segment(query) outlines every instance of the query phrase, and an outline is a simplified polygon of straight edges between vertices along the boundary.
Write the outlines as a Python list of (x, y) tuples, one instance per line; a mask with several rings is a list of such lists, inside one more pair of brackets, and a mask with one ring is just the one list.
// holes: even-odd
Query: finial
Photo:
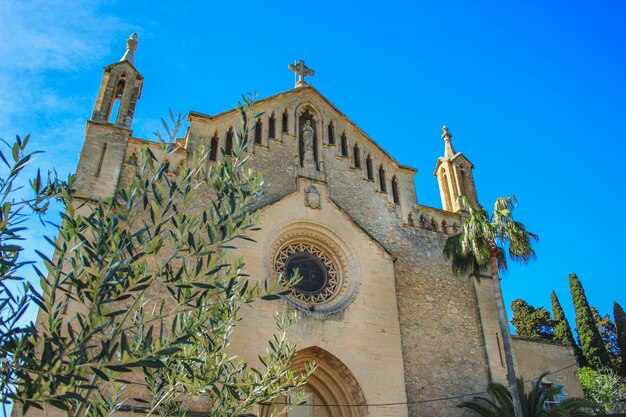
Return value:
[(452, 136), (453, 136), (449, 131), (448, 127), (445, 124), (442, 128), (442, 133), (441, 137), (445, 142), (445, 151), (444, 156), (446, 157), (450, 157), (455, 156), (456, 152), (453, 147), (451, 141)]
[(307, 76), (312, 76), (316, 73), (311, 69), (306, 66), (303, 60), (299, 60), (299, 61), (289, 65), (288, 68), (290, 71), (294, 71), (295, 75), (298, 75), (298, 79), (294, 86), (297, 88), (306, 85), (305, 78)]
[(453, 134), (449, 133), (449, 129), (448, 128), (445, 124), (442, 128), (442, 132), (443, 132), (441, 137), (445, 140), (445, 139), (449, 139), (453, 136), (451, 135)]
[(120, 60), (120, 61), (127, 61), (134, 65), (134, 53), (137, 49), (138, 41), (138, 36), (135, 32), (126, 40), (126, 51)]

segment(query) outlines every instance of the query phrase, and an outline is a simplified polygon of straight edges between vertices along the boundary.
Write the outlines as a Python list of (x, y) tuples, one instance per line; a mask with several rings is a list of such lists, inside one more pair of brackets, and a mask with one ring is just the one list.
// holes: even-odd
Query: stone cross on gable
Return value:
[(300, 87), (306, 85), (305, 78), (307, 76), (313, 76), (315, 72), (311, 69), (306, 66), (303, 60), (300, 60), (296, 63), (292, 64), (288, 66), (288, 69), (298, 75), (299, 77), (296, 83), (295, 82), (295, 87)]

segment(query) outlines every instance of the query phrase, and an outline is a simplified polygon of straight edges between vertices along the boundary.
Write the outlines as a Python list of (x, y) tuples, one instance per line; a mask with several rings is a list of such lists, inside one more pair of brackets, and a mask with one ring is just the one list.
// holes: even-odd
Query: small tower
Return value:
[(138, 40), (137, 34), (133, 33), (128, 39), (126, 43), (126, 51), (119, 62), (113, 64), (105, 67), (102, 82), (91, 120), (102, 123), (109, 123), (122, 128), (131, 129), (136, 103), (140, 97), (143, 84), (143, 77), (137, 70), (134, 65), (134, 54), (137, 48)]
[(479, 206), (472, 170), (475, 166), (461, 153), (455, 151), (451, 141), (452, 136), (447, 127), (443, 125), (441, 138), (445, 141), (444, 156), (439, 158), (436, 166), (434, 175), (438, 179), (442, 203), (442, 208), (447, 211), (458, 212), (460, 209), (458, 197), (464, 195), (473, 206)]
[(136, 104), (141, 94), (143, 83), (143, 77), (134, 66), (134, 54), (137, 48), (138, 39), (137, 34), (131, 34), (126, 43), (126, 50), (120, 61), (105, 67), (104, 73), (92, 117), (87, 123), (85, 138), (76, 173), (79, 186), (79, 194), (86, 198), (104, 198), (113, 196), (118, 185), (120, 174), (126, 155), (127, 146), (132, 133), (131, 128)]

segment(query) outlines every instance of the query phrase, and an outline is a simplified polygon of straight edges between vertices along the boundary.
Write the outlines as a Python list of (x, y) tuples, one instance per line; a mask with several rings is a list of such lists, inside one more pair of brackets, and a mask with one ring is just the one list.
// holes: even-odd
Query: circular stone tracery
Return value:
[(301, 279), (292, 289), (292, 297), (307, 303), (324, 303), (331, 300), (341, 290), (341, 273), (332, 258), (324, 251), (318, 247), (307, 242), (296, 242), (284, 246), (277, 252), (274, 262), (275, 271), (283, 275), (283, 280), (293, 278), (296, 268)]

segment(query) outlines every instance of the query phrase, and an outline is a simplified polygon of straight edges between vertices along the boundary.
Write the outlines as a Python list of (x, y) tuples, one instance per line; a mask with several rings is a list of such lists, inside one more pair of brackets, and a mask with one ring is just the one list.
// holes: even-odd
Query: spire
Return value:
[(452, 135), (449, 131), (447, 126), (444, 125), (442, 128), (442, 138), (445, 142), (445, 150), (444, 157), (449, 158), (455, 155), (456, 153), (453, 146), (451, 142)]
[(121, 56), (120, 62), (124, 61), (128, 61), (130, 63), (134, 65), (134, 52), (136, 51), (138, 43), (138, 37), (136, 33), (134, 33), (126, 40), (126, 51), (122, 57)]
[(443, 125), (441, 136), (445, 143), (444, 156), (438, 158), (435, 170), (435, 174), (439, 183), (443, 209), (447, 211), (456, 212), (461, 210), (458, 200), (458, 196), (465, 196), (473, 207), (480, 207), (478, 200), (472, 172), (473, 164), (460, 152), (456, 152), (451, 142), (452, 135), (449, 131), (448, 127)]

